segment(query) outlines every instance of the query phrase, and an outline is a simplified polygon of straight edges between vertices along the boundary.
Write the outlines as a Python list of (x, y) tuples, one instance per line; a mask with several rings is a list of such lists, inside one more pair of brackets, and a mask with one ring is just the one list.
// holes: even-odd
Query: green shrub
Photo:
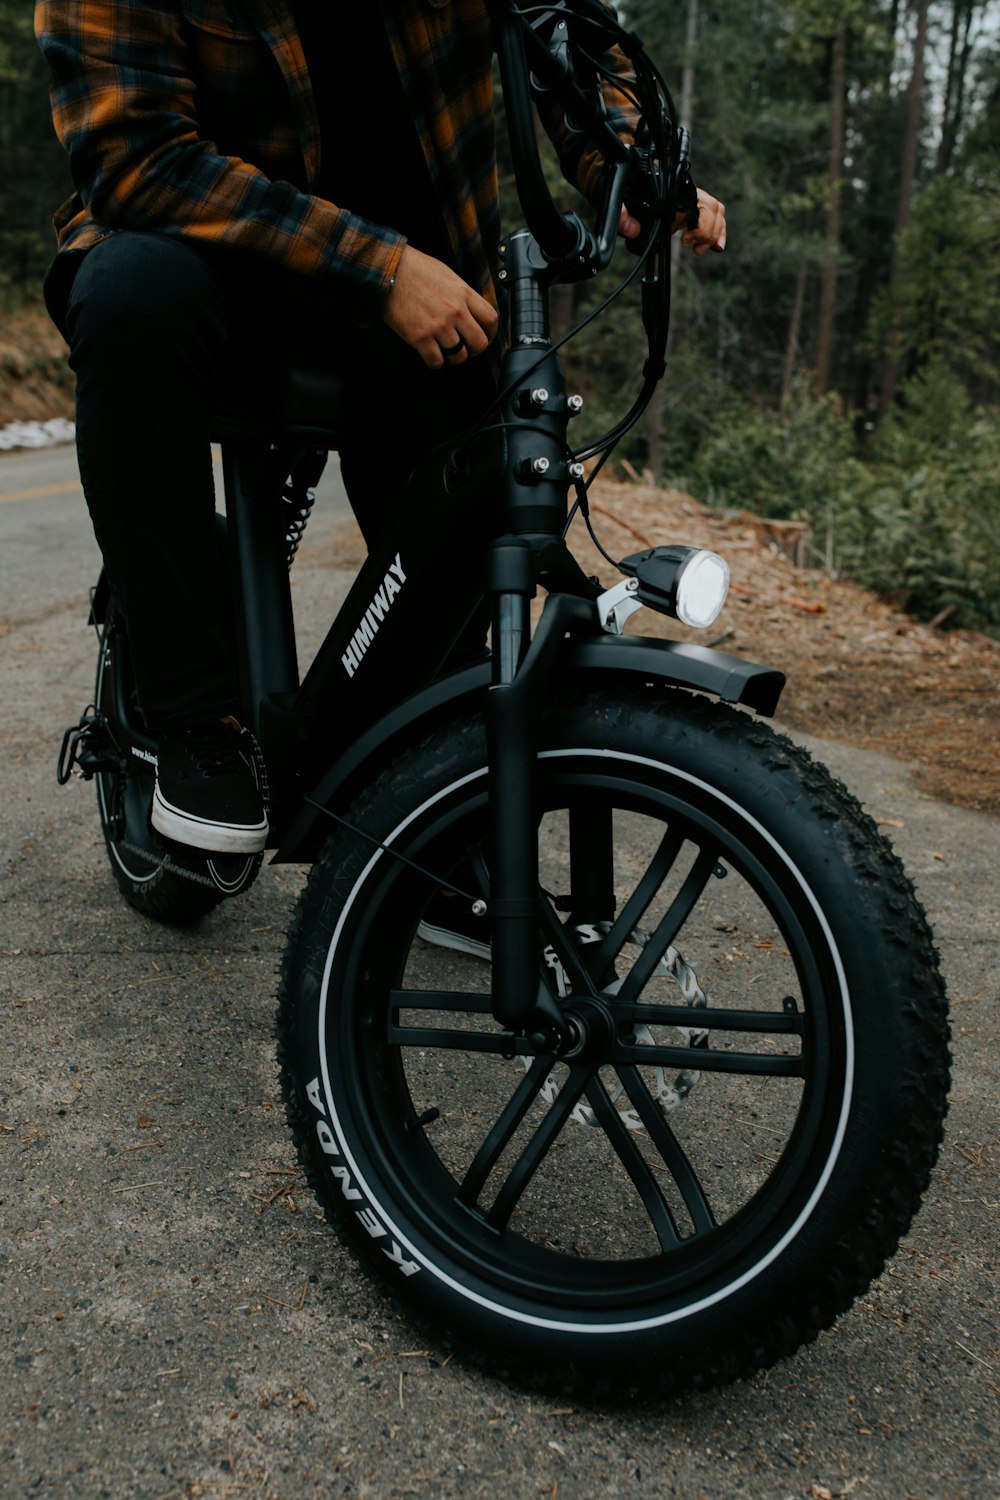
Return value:
[(709, 503), (733, 509), (746, 508), (761, 516), (806, 521), (813, 530), (812, 562), (854, 579), (925, 620), (952, 605), (951, 623), (995, 632), (1000, 625), (1000, 433), (994, 409), (974, 406), (957, 376), (939, 361), (912, 378), (904, 389), (900, 406), (884, 423), (864, 461), (858, 456), (850, 423), (839, 411), (835, 397), (817, 398), (805, 384), (796, 388), (782, 413), (767, 412), (747, 401), (731, 400), (718, 412), (716, 424), (683, 480)]
[(798, 384), (781, 414), (765, 411), (746, 401), (731, 400), (719, 411), (715, 428), (695, 460), (687, 477), (688, 485), (712, 504), (731, 509), (747, 509), (766, 518), (803, 520), (813, 527), (815, 562), (838, 568), (843, 514), (854, 508), (868, 481), (866, 470), (855, 456), (851, 429), (838, 411), (836, 397), (816, 398), (805, 383)]
[(973, 406), (956, 377), (939, 362), (909, 381), (902, 405), (881, 428), (872, 453), (870, 501), (877, 555), (863, 556), (860, 549), (848, 549), (850, 570), (859, 580), (895, 597), (910, 612), (927, 619), (948, 606), (955, 606), (954, 623), (994, 631), (1000, 624), (1000, 579), (996, 565), (1000, 547), (1000, 434), (994, 409)]

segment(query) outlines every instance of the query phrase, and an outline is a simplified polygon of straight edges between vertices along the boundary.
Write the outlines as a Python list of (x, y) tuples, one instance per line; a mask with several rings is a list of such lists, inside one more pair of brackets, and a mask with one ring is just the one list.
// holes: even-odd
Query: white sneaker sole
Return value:
[(154, 791), (150, 820), (154, 829), (173, 841), (207, 852), (225, 854), (252, 854), (265, 850), (269, 826), (266, 817), (257, 825), (236, 825), (201, 819), (173, 806), (163, 798), (158, 785)]
[(427, 943), (462, 953), (487, 961), (491, 960), (491, 949), (488, 943), (477, 941), (462, 934), (424, 922), (420, 922), (417, 929), (417, 935)]

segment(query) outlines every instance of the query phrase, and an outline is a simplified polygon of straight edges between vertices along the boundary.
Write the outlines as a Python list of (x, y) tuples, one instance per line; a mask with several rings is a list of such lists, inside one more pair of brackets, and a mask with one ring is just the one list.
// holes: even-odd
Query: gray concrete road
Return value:
[[(276, 967), (300, 874), (267, 867), (252, 892), (186, 933), (145, 924), (122, 904), (107, 873), (90, 785), (55, 786), (54, 761), (61, 731), (89, 703), (95, 652), (84, 609), (96, 562), (69, 449), (0, 458), (0, 743), (2, 750), (0, 953), (3, 1028), (0, 1034), (0, 1496), (175, 1500), (185, 1497), (430, 1496), (675, 1497), (679, 1500), (825, 1500), (964, 1500), (998, 1493), (996, 1028), (998, 823), (922, 799), (902, 765), (835, 746), (816, 747), (889, 830), (932, 916), (954, 1005), (954, 1094), (942, 1159), (922, 1211), (890, 1269), (838, 1326), (771, 1372), (729, 1389), (641, 1410), (607, 1412), (526, 1393), (426, 1345), (325, 1229), (295, 1167), (278, 1098), (271, 1032)], [(298, 598), (311, 630), (343, 586), (354, 542), (332, 483), (297, 570)]]

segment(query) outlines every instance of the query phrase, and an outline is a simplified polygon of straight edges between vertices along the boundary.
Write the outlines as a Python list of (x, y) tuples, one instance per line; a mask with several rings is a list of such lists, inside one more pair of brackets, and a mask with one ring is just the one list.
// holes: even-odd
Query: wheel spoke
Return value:
[(678, 1140), (653, 1100), (637, 1068), (627, 1066), (616, 1068), (617, 1073), (655, 1148), (678, 1188), (690, 1215), (696, 1233), (701, 1233), (715, 1227), (716, 1221), (702, 1186)]
[(475, 1202), (493, 1168), (545, 1083), (553, 1063), (552, 1056), (538, 1056), (534, 1061), (478, 1151), (463, 1180), (458, 1195), (462, 1201), (470, 1204)]
[(486, 1218), (492, 1227), (501, 1228), (505, 1226), (525, 1189), (544, 1159), (585, 1090), (593, 1069), (588, 1065), (578, 1065), (572, 1068), (560, 1091), (507, 1177)]
[(492, 998), (490, 994), (407, 989), (390, 991), (386, 1035), (389, 1045), (411, 1048), (447, 1050), (506, 1055), (533, 1053), (532, 1045), (525, 1038), (515, 1038), (511, 1032), (499, 1030), (493, 1022), (489, 1030), (413, 1024), (401, 1024), (400, 1011), (414, 1011), (447, 1014), (455, 1013), (488, 1016), (492, 1015)]
[(597, 950), (594, 962), (595, 970), (613, 961), (630, 937), (676, 861), (685, 839), (684, 832), (671, 826), (664, 835), (653, 857), (612, 926)]
[(543, 943), (552, 949), (567, 975), (572, 990), (578, 993), (596, 993), (593, 980), (584, 961), (584, 954), (573, 940), (572, 929), (564, 926), (551, 906), (547, 897), (540, 890), (539, 895), (540, 925)]
[(595, 1074), (587, 1086), (587, 1098), (599, 1123), (641, 1198), (662, 1250), (675, 1249), (681, 1241), (675, 1220), (647, 1163), (610, 1098), (599, 1076)]
[(535, 1054), (535, 1044), (526, 1038), (515, 1037), (509, 1032), (489, 1032), (449, 1030), (443, 1028), (397, 1027), (390, 1026), (386, 1037), (390, 1044), (425, 1050), (444, 1050), (497, 1055), (505, 1058)]
[(789, 1000), (782, 1011), (745, 1010), (667, 1005), (637, 1004), (628, 1011), (628, 1019), (635, 1023), (674, 1027), (689, 1026), (695, 1021), (698, 1029), (730, 1031), (740, 1033), (794, 1034), (802, 1035), (805, 1028), (805, 1018), (795, 1007), (794, 1001)]
[(459, 992), (415, 989), (406, 988), (389, 991), (390, 1014), (394, 1021), (400, 1010), (409, 1010), (476, 1013), (489, 1014), (492, 1008), (492, 999), (488, 993)]
[[(804, 1037), (806, 1019), (789, 996), (780, 1011), (738, 1010), (701, 1007), (695, 1010), (685, 1006), (636, 1004), (620, 1017), (635, 1026), (652, 1027), (689, 1028), (694, 1024), (703, 1033), (724, 1032), (750, 1037), (763, 1035)], [(641, 1065), (676, 1066), (683, 1068), (695, 1065), (700, 1072), (743, 1073), (756, 1076), (804, 1077), (806, 1072), (805, 1050), (792, 1053), (718, 1051), (709, 1049), (708, 1036), (698, 1050), (693, 1064), (690, 1046), (661, 1046), (649, 1040), (649, 1032), (643, 1043), (619, 1042), (612, 1059)]]
[[(804, 1054), (783, 1054), (724, 1052), (700, 1047), (618, 1043), (612, 1051), (608, 1060), (616, 1065), (620, 1063), (682, 1069), (694, 1067), (700, 1072), (780, 1077), (806, 1077), (806, 1059)], [(702, 1011), (692, 1013), (700, 1025)]]
[(618, 995), (619, 1003), (626, 1004), (634, 1002), (651, 977), (700, 897), (718, 862), (718, 846), (711, 844), (702, 848), (682, 885), (625, 980)]
[(490, 875), (489, 868), (484, 855), (482, 845), (478, 844), (467, 856), (468, 863), (470, 867), (480, 894), (488, 901), (490, 892)]

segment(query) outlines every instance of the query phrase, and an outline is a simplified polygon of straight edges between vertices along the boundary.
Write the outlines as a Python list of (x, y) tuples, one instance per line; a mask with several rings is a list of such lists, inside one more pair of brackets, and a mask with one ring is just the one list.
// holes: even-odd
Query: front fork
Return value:
[[(539, 959), (545, 936), (539, 925), (547, 910), (540, 893), (538, 831), (540, 811), (537, 782), (539, 727), (551, 698), (559, 648), (568, 631), (595, 628), (596, 610), (587, 599), (564, 594), (550, 595), (533, 639), (530, 632), (530, 601), (535, 591), (535, 552), (524, 539), (507, 537), (494, 544), (491, 561), (493, 612), (493, 677), (485, 708), (489, 777), (490, 900), (494, 1017), (505, 1030), (530, 1037), (538, 1050), (556, 1050), (570, 1033)], [(569, 808), (569, 898), (557, 898), (559, 908), (568, 912), (567, 929), (592, 932), (597, 924), (612, 922), (614, 916), (613, 841), (610, 810), (601, 806), (577, 806)], [(571, 976), (575, 988), (598, 991), (609, 978), (592, 972), (582, 951), (574, 956)]]
[[(550, 695), (557, 653), (568, 629), (597, 627), (593, 585), (583, 576), (562, 541), (568, 485), (575, 476), (567, 464), (566, 424), (578, 405), (566, 397), (558, 359), (548, 346), (544, 298), (538, 299), (533, 266), (526, 261), (532, 247), (512, 244), (507, 264), (523, 277), (521, 297), (516, 296), (515, 343), (504, 364), (506, 459), (504, 474), (507, 532), (492, 543), (488, 585), (492, 606), (492, 681), (485, 712), (489, 766), (489, 828), (491, 851), (491, 915), (494, 1017), (505, 1030), (530, 1037), (540, 1050), (558, 1049), (568, 1036), (568, 1028), (540, 965), (537, 762), (540, 723)], [(610, 820), (595, 813), (571, 812), (571, 923), (612, 915)], [(537, 630), (532, 638), (530, 608), (540, 578), (551, 583), (554, 573), (565, 592), (551, 592)]]
[(503, 1028), (523, 1035), (532, 1025), (559, 1032), (562, 1027), (558, 1011), (538, 974), (538, 823), (535, 780), (539, 687), (547, 676), (536, 642), (532, 664), (525, 666), (530, 646), (530, 601), (535, 592), (534, 554), (528, 544), (513, 536), (494, 545), (491, 555), (490, 589), (493, 606), (493, 679), (485, 707), (489, 770), (489, 827), (491, 852), (491, 913), (494, 1017)]

